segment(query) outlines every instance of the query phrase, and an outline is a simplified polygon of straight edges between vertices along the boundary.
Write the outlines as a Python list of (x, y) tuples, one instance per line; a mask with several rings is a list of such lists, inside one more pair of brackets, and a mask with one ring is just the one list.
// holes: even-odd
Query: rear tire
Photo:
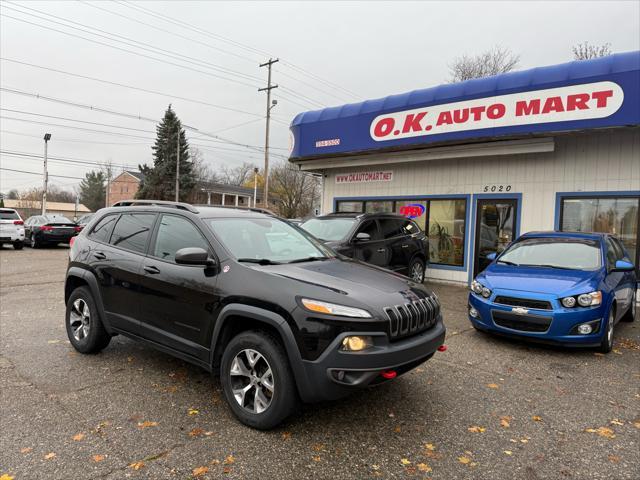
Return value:
[(615, 323), (615, 308), (613, 305), (610, 309), (608, 320), (605, 326), (605, 331), (600, 345), (598, 349), (600, 353), (609, 353), (613, 348), (613, 342)]
[(102, 350), (109, 344), (111, 337), (105, 329), (100, 319), (94, 299), (88, 287), (83, 286), (76, 289), (72, 292), (67, 303), (65, 319), (66, 330), (70, 342), (75, 349), (81, 353), (90, 354), (96, 353)]
[(30, 238), (30, 247), (34, 249), (39, 248), (43, 245), (36, 239), (36, 237), (32, 234)]
[(426, 268), (425, 263), (421, 258), (413, 258), (409, 265), (408, 273), (410, 278), (415, 282), (420, 284), (424, 282)]
[(633, 322), (635, 319), (637, 315), (637, 298), (636, 293), (634, 293), (630, 307), (622, 318), (623, 321), (629, 322)]
[(21, 241), (17, 241), (13, 243), (13, 248), (16, 250), (22, 250), (24, 245), (25, 244)]
[(256, 429), (265, 430), (274, 428), (298, 408), (298, 396), (295, 381), (284, 348), (278, 339), (264, 331), (247, 331), (239, 334), (228, 343), (222, 355), (220, 375), (221, 385), (227, 401), (234, 414), (243, 424)]

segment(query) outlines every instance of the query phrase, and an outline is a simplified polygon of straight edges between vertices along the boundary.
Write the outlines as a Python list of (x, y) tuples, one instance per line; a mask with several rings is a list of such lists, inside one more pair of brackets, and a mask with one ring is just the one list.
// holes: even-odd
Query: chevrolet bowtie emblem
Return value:
[(512, 310), (513, 313), (521, 315), (525, 315), (525, 314), (529, 313), (529, 310), (522, 307), (513, 307)]

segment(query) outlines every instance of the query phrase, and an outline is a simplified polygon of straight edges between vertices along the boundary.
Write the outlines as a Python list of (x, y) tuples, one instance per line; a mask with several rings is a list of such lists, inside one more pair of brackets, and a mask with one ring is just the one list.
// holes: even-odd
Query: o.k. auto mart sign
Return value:
[(301, 113), (292, 121), (291, 128), (295, 141), (290, 157), (292, 161), (374, 152), (421, 148), (434, 144), (452, 144), (464, 142), (549, 134), (640, 125), (640, 50), (593, 59), (537, 68), (428, 88), (382, 98), (315, 111)]

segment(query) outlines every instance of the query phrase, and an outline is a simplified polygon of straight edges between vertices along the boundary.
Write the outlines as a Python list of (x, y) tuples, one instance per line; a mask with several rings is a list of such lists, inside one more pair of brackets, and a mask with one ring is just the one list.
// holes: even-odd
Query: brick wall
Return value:
[(139, 180), (125, 172), (114, 178), (111, 183), (109, 189), (109, 205), (119, 201), (133, 199), (139, 187)]

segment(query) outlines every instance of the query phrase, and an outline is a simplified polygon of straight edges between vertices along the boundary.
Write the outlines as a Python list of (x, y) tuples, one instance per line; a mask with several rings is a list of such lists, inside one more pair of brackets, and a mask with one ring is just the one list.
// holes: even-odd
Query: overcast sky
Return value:
[[(288, 124), (298, 112), (437, 85), (448, 80), (448, 64), (457, 56), (476, 53), (496, 45), (506, 46), (521, 56), (520, 69), (571, 61), (571, 46), (584, 40), (594, 44), (610, 43), (614, 53), (640, 49), (640, 2), (593, 1), (589, 2), (240, 2), (25, 2), (1, 1), (1, 78), (2, 88), (159, 120), (170, 102), (183, 123), (210, 135), (187, 132), (190, 142), (197, 145), (213, 169), (249, 161), (263, 165), (265, 95), (256, 89), (266, 84), (266, 69), (257, 67), (271, 55), (282, 60), (274, 66), (273, 81), (281, 86), (275, 90), (271, 141), (275, 162), (287, 156), (289, 140)], [(81, 177), (95, 167), (90, 164), (110, 160), (118, 167), (150, 163), (155, 124), (151, 122), (85, 109), (5, 91), (0, 92), (1, 168), (42, 172), (42, 159), (7, 154), (42, 154), (44, 132), (53, 134), (48, 153), (52, 157), (83, 160), (89, 164), (52, 161), (49, 168), (51, 182), (72, 189), (80, 180), (52, 176)], [(0, 191), (42, 185), (41, 176), (1, 170)], [(16, 61), (166, 94), (160, 95), (25, 65)], [(215, 140), (211, 133), (240, 144), (257, 147), (252, 149)], [(70, 119), (105, 125), (74, 122)]]

